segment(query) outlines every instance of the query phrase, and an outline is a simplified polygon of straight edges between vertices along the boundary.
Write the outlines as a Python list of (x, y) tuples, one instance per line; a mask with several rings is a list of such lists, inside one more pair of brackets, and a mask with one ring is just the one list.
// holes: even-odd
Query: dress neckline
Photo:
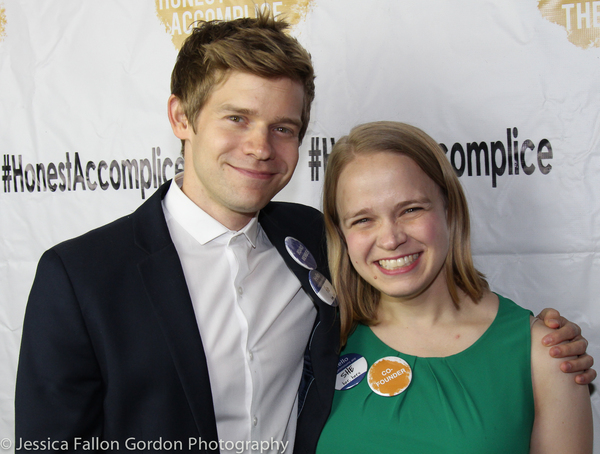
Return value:
[(492, 322), (481, 335), (480, 337), (467, 347), (459, 352), (445, 356), (418, 356), (405, 353), (397, 350), (382, 341), (372, 330), (369, 326), (362, 324), (357, 325), (357, 329), (367, 329), (367, 336), (372, 336), (377, 343), (394, 352), (399, 355), (409, 358), (415, 358), (431, 360), (442, 360), (460, 356), (477, 347), (478, 344), (482, 343), (485, 338), (489, 336), (489, 334), (497, 323), (501, 312), (505, 310), (506, 299), (500, 295), (492, 291), (498, 298), (499, 302), (497, 311)]

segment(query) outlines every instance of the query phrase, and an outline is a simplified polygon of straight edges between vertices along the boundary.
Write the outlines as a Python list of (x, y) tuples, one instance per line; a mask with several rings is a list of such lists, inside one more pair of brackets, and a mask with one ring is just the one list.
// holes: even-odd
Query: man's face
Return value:
[(185, 158), (183, 191), (188, 197), (209, 214), (230, 229), (239, 230), (289, 182), (298, 160), (299, 134), (304, 95), (301, 84), (286, 78), (268, 79), (246, 73), (234, 71), (219, 85), (214, 89), (199, 114), (196, 123), (196, 132), (188, 125), (185, 135)]

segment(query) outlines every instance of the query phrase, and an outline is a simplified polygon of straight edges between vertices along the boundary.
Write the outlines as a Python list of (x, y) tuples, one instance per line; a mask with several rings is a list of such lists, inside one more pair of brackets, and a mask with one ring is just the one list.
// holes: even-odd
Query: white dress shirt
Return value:
[[(304, 351), (316, 316), (315, 307), (264, 232), (255, 217), (239, 232), (229, 230), (197, 206), (180, 189), (183, 174), (179, 174), (171, 185), (163, 201), (163, 209), (170, 233), (181, 261), (207, 360), (218, 434), (223, 452), (241, 452), (239, 448), (243, 442), (244, 452), (252, 452), (252, 442), (278, 441), (280, 453), (285, 442), (285, 453), (292, 452), (295, 434), (297, 413), (297, 394), (302, 372)], [(277, 452), (277, 443), (272, 443), (270, 452)]]

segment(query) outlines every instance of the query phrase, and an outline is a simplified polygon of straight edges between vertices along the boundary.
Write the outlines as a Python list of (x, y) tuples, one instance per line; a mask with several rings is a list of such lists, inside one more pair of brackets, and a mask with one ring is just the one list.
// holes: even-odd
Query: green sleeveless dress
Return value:
[(383, 397), (371, 391), (366, 377), (355, 387), (335, 392), (331, 413), (319, 439), (317, 454), (351, 453), (452, 454), (527, 454), (534, 417), (534, 408), (530, 360), (531, 341), (530, 330), (530, 312), (520, 307), (510, 300), (499, 296), (500, 304), (494, 321), (482, 336), (466, 350), (452, 356), (422, 358), (400, 353), (389, 347), (376, 337), (369, 327), (360, 324), (350, 338), (342, 354), (357, 353), (365, 357), (369, 367), (380, 358), (392, 356), (402, 357), (412, 367), (412, 381), (404, 393), (391, 397)]

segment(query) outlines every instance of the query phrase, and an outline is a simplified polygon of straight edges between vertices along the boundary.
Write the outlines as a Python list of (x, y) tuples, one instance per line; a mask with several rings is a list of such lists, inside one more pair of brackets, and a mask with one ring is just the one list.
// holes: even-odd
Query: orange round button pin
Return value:
[(412, 370), (406, 361), (401, 358), (392, 356), (382, 358), (375, 362), (370, 368), (368, 374), (368, 383), (372, 391), (379, 395), (387, 397), (395, 396), (403, 392), (410, 384), (412, 377)]

